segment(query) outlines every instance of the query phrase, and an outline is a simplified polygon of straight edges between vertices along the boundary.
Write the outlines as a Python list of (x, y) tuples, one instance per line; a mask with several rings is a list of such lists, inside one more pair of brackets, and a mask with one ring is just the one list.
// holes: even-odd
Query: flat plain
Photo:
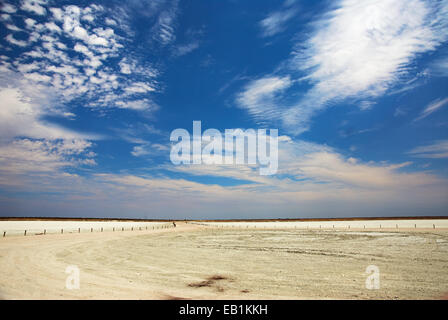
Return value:
[[(448, 229), (442, 228), (416, 228), (394, 229), (394, 224), (382, 229), (364, 229), (362, 223), (349, 229), (345, 226), (333, 229), (332, 224), (315, 225), (311, 228), (299, 228), (286, 222), (266, 224), (249, 225), (241, 222), (237, 225), (211, 223), (204, 225), (179, 222), (176, 228), (136, 231), (79, 233), (6, 237), (0, 239), (0, 298), (5, 299), (442, 299), (448, 292)], [(67, 266), (76, 266), (80, 271), (80, 289), (66, 289)], [(370, 274), (365, 271), (370, 265), (378, 268), (379, 289), (370, 289), (365, 286)]]

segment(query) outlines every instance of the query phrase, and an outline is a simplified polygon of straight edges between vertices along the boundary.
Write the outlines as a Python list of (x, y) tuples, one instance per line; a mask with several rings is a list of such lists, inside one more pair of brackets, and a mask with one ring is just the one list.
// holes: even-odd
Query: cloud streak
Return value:
[(447, 104), (448, 104), (448, 97), (443, 99), (438, 99), (432, 102), (427, 106), (425, 108), (421, 113), (420, 116), (413, 120), (415, 121), (419, 121), (427, 117), (431, 114), (437, 111), (443, 107)]
[[(434, 50), (448, 39), (448, 3), (444, 1), (398, 0), (370, 0), (366, 1), (342, 0), (333, 5), (331, 9), (312, 25), (314, 30), (309, 38), (297, 44), (292, 53), (292, 58), (284, 63), (279, 69), (283, 75), (288, 75), (292, 81), (297, 81), (297, 86), (292, 86), (286, 95), (292, 96), (298, 85), (306, 84), (311, 87), (294, 103), (281, 98), (265, 103), (247, 103), (242, 105), (251, 113), (257, 115), (256, 109), (269, 115), (275, 114), (286, 129), (297, 135), (309, 129), (311, 118), (319, 111), (347, 99), (361, 101), (378, 97), (386, 93), (389, 89), (399, 85), (400, 81), (408, 72), (415, 58), (420, 55)], [(257, 82), (266, 78), (260, 78), (252, 81), (243, 91), (242, 96)]]
[(435, 159), (448, 158), (448, 140), (439, 140), (441, 141), (436, 141), (435, 143), (424, 146), (420, 146), (415, 148), (407, 153), (415, 157), (422, 158), (428, 158)]

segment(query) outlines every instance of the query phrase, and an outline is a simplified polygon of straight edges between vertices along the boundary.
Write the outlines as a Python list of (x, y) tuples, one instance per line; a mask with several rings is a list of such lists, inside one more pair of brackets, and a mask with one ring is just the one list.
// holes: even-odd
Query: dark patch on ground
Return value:
[(165, 297), (166, 300), (190, 300), (190, 298), (179, 297), (175, 296), (167, 295)]
[(229, 278), (225, 276), (219, 275), (214, 275), (209, 277), (202, 281), (198, 282), (189, 283), (188, 286), (191, 287), (195, 288), (208, 287), (215, 287), (217, 291), (222, 292), (224, 292), (224, 288), (221, 288), (223, 287), (217, 285), (217, 281), (229, 280)]

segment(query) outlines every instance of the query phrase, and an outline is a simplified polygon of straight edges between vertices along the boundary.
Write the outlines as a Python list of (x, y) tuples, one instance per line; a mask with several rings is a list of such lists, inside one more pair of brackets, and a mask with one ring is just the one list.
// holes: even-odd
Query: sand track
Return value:
[[(240, 299), (301, 299), (316, 298), (331, 299), (335, 298), (350, 299), (428, 299), (442, 297), (448, 290), (448, 231), (387, 231), (380, 232), (360, 231), (306, 230), (243, 230), (217, 229), (189, 224), (179, 223), (177, 228), (156, 230), (54, 235), (6, 238), (0, 239), (0, 297), (4, 299)], [(68, 265), (76, 265), (81, 271), (81, 287), (78, 291), (65, 289), (66, 274), (65, 270)], [(366, 275), (365, 270), (368, 265), (377, 265), (380, 269), (381, 286), (379, 290), (366, 290), (365, 285)]]

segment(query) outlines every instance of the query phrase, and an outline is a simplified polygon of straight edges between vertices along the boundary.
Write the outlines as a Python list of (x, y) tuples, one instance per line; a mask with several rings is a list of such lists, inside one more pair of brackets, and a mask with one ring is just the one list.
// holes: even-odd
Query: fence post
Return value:
[(6, 235), (6, 231), (3, 232), (3, 237), (7, 236)]
[(103, 232), (103, 227), (101, 227), (101, 232)]
[(435, 224), (433, 224), (433, 229), (435, 229)]
[(91, 232), (93, 232), (93, 228), (91, 228)]
[(46, 235), (46, 229), (44, 229), (44, 235)]
[(63, 229), (61, 229), (61, 234), (63, 234)]
[(80, 233), (80, 228), (78, 228), (78, 233)]
[(24, 231), (24, 236), (26, 236), (27, 230)]

